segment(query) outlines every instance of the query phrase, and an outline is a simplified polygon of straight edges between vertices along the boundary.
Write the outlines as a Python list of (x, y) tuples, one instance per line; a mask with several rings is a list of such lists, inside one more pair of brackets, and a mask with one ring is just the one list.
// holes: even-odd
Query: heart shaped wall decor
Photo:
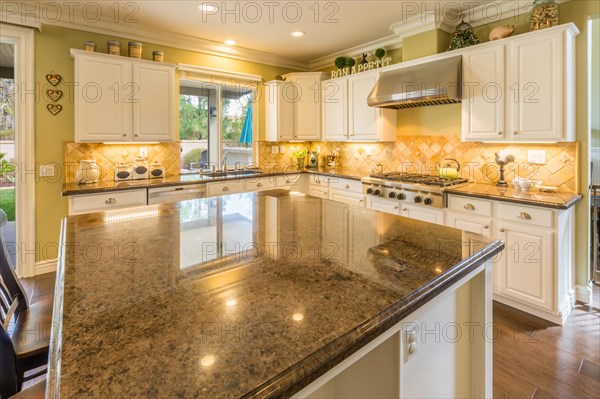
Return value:
[(62, 78), (60, 75), (56, 74), (47, 74), (46, 77), (49, 83), (55, 86), (60, 82)]
[(47, 95), (55, 102), (59, 100), (62, 97), (63, 93), (61, 90), (55, 90), (49, 89), (51, 90), (47, 90)]
[(47, 107), (48, 111), (54, 116), (55, 116), (60, 112), (61, 112), (63, 108), (62, 105), (58, 104), (48, 104)]

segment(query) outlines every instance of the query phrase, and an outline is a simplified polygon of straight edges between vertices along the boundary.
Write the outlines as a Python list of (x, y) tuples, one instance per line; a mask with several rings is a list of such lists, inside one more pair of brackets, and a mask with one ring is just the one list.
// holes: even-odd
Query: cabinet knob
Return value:
[(321, 182), (318, 178), (315, 182), (318, 184), (322, 183)]
[(399, 206), (395, 206), (394, 208), (395, 210), (399, 209)]
[(469, 210), (475, 210), (475, 206), (469, 203), (464, 205), (464, 209)]
[(505, 232), (505, 229), (504, 228), (500, 228), (500, 232)]
[(349, 189), (350, 187), (347, 183), (345, 186), (346, 189)]
[(365, 201), (362, 199), (358, 201), (361, 203), (362, 203)]
[(514, 135), (518, 135), (520, 133), (518, 131), (514, 131), (513, 133)]
[(230, 189), (228, 186), (224, 186), (226, 187), (223, 187), (222, 191), (226, 192), (231, 190)]
[(483, 227), (484, 229), (488, 229), (489, 227), (489, 225), (484, 225)]
[(126, 137), (126, 134), (121, 135), (124, 137)]
[(289, 179), (285, 179), (285, 183), (289, 184), (290, 182), (290, 180)]
[(257, 182), (257, 187), (262, 187), (263, 185), (260, 181), (258, 184)]
[(134, 137), (138, 137), (138, 134), (135, 134)]
[(117, 202), (117, 200), (116, 199), (111, 197), (112, 198), (108, 198), (105, 202), (105, 204), (110, 205), (116, 204)]
[(402, 211), (406, 212), (408, 209), (407, 208), (403, 208)]
[(531, 215), (526, 212), (520, 212), (517, 216), (519, 219), (530, 220), (532, 219)]
[(504, 134), (500, 131), (496, 134), (500, 135)]

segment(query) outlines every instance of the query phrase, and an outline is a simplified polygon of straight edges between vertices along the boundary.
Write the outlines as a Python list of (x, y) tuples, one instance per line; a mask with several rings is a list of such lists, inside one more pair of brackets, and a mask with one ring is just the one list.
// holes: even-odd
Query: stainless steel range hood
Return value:
[(367, 100), (368, 105), (372, 107), (397, 109), (455, 103), (460, 103), (462, 95), (462, 58), (461, 55), (441, 60), (395, 70), (383, 73), (375, 85)]

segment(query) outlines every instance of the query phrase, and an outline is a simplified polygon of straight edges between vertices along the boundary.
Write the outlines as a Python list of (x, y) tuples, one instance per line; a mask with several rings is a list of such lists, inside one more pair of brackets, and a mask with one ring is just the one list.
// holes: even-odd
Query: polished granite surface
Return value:
[(524, 191), (515, 189), (511, 187), (503, 188), (491, 184), (472, 183), (446, 189), (447, 193), (451, 194), (496, 200), (557, 209), (567, 209), (573, 206), (582, 199), (582, 196), (576, 193), (571, 193), (557, 192), (553, 193), (549, 192), (541, 192), (539, 189), (535, 188), (530, 191)]
[(63, 224), (63, 243), (57, 279), (56, 305), (48, 384), (48, 397), (73, 398), (210, 398), (289, 397), (365, 345), (503, 249), (504, 243), (458, 230), (281, 190), (250, 193), (67, 217)]
[[(104, 181), (93, 184), (63, 183), (62, 196), (90, 194), (126, 190), (184, 185), (223, 181), (228, 180), (255, 179), (259, 176), (266, 179), (281, 175), (288, 175), (301, 173), (293, 168), (283, 170), (271, 168), (264, 168), (261, 174), (242, 177), (233, 175), (222, 177), (211, 177), (197, 173), (195, 174), (185, 174), (178, 176), (170, 176), (160, 179), (154, 179), (136, 180), (116, 182), (112, 181)], [(302, 172), (312, 174), (327, 175), (359, 180), (366, 175), (364, 172), (341, 168), (334, 169), (326, 168), (320, 168), (318, 169), (306, 169)]]

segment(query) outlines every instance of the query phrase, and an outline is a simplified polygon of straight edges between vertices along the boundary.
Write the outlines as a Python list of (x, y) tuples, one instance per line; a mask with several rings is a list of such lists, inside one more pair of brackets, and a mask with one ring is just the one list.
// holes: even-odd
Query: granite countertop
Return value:
[(469, 184), (446, 188), (446, 192), (450, 194), (466, 196), (518, 203), (522, 204), (557, 209), (567, 209), (573, 206), (582, 199), (581, 195), (576, 193), (554, 192), (556, 193), (543, 192), (535, 188), (530, 191), (524, 191), (515, 189), (511, 187), (505, 188), (495, 186), (491, 184), (469, 183)]
[[(211, 177), (197, 173), (166, 177), (161, 179), (151, 179), (124, 181), (119, 182), (111, 181), (103, 181), (95, 184), (63, 183), (62, 196), (90, 194), (106, 192), (161, 187), (164, 187), (222, 181), (226, 180), (255, 178), (258, 176), (272, 176), (302, 173), (294, 169), (284, 170), (271, 168), (262, 171), (259, 175), (240, 176), (232, 175), (224, 177)], [(318, 169), (306, 169), (302, 172), (314, 174), (335, 176), (344, 178), (359, 180), (369, 173), (348, 169), (340, 168), (333, 169), (327, 168), (320, 168)]]
[(274, 190), (73, 216), (64, 219), (57, 277), (56, 307), (47, 386), (48, 397), (73, 398), (163, 398), (186, 397), (219, 398), (275, 398), (291, 396), (505, 248), (502, 242), (445, 227), (282, 190)]

